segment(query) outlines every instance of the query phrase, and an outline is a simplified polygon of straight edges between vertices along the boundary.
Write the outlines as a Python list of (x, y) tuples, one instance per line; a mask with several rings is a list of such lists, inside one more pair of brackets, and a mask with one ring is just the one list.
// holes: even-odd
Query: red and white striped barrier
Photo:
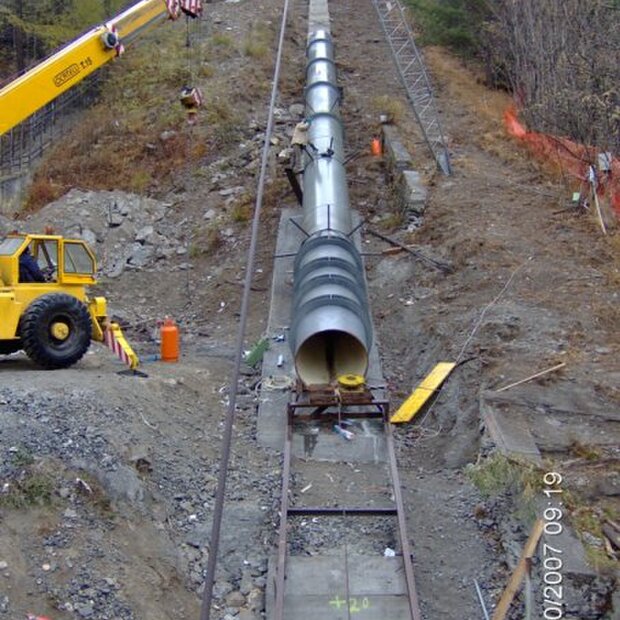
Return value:
[(137, 356), (122, 334), (120, 326), (115, 323), (110, 323), (106, 328), (104, 332), (104, 344), (113, 351), (118, 358), (132, 370), (138, 366), (139, 360)]
[(179, 17), (181, 11), (192, 18), (198, 17), (203, 12), (202, 0), (166, 0), (168, 11), (170, 18), (174, 20)]

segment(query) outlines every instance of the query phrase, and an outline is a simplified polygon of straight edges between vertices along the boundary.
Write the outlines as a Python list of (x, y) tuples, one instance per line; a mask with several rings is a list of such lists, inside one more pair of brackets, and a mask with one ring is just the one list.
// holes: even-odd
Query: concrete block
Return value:
[(413, 170), (404, 170), (402, 173), (402, 184), (403, 198), (408, 210), (420, 215), (425, 211), (428, 195), (427, 190), (423, 183), (420, 173)]
[(540, 466), (542, 462), (541, 454), (534, 440), (524, 416), (516, 410), (505, 410), (497, 409), (485, 401), (485, 394), (480, 395), (480, 411), (490, 436), (503, 454), (516, 457)]
[(391, 125), (383, 125), (382, 130), (385, 149), (390, 160), (390, 164), (395, 172), (411, 169), (413, 163), (411, 156), (400, 139), (397, 129)]

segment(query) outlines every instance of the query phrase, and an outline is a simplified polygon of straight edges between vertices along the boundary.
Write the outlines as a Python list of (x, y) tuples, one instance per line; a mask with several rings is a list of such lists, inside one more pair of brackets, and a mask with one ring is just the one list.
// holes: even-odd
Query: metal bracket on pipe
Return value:
[(293, 168), (289, 167), (286, 167), (285, 170), (286, 175), (289, 182), (295, 195), (299, 205), (303, 205), (303, 192)]
[(311, 236), (299, 223), (292, 219), (287, 220), (301, 231), (305, 236), (309, 238)]

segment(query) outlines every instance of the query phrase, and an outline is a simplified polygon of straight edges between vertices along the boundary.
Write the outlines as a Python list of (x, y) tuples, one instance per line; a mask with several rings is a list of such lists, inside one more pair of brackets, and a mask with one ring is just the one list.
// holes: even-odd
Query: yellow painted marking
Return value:
[(410, 421), (432, 395), (436, 392), (439, 387), (457, 365), (451, 362), (439, 362), (433, 369), (422, 381), (408, 398), (403, 403), (396, 412), (390, 419), (390, 423), (402, 423)]
[[(366, 596), (362, 598), (358, 597), (349, 597), (348, 602), (348, 608), (350, 613), (353, 614), (364, 611), (370, 608), (370, 599)], [(342, 598), (337, 594), (334, 598), (329, 601), (329, 605), (338, 611), (340, 611), (341, 607), (347, 607), (347, 598)]]

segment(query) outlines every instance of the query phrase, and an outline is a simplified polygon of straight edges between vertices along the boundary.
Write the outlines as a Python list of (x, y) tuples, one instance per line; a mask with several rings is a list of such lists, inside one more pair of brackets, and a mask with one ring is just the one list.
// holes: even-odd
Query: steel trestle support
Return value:
[(391, 50), (400, 77), (425, 140), (439, 168), (447, 175), (452, 174), (448, 150), (443, 134), (430, 83), (422, 57), (418, 49), (401, 0), (372, 0)]

